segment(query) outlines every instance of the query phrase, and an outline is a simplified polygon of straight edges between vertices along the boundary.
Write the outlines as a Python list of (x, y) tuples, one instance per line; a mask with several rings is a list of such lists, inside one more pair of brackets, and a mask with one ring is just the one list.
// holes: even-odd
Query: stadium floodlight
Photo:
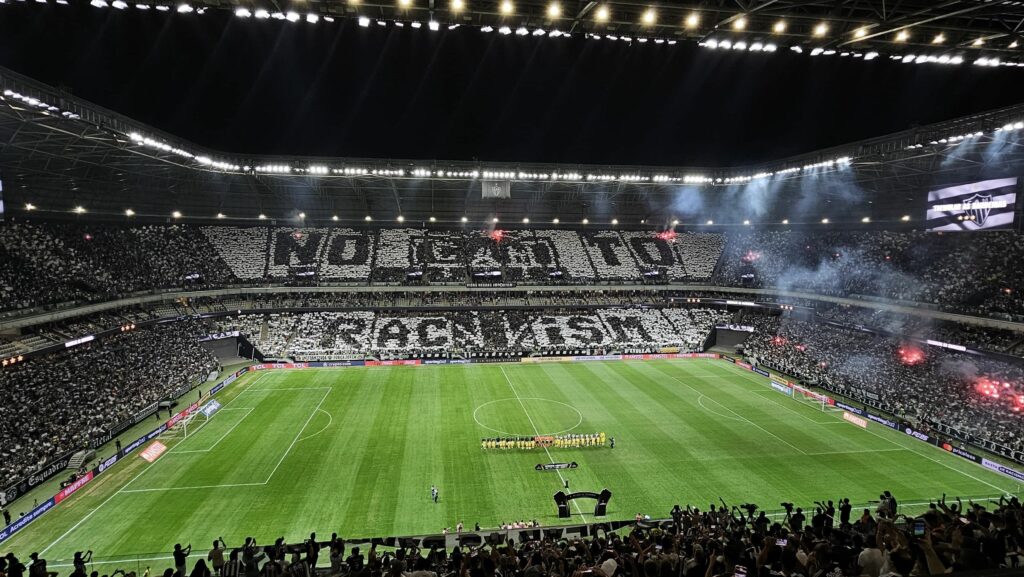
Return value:
[(499, 218), (497, 217), (493, 217), (492, 219), (492, 223), (497, 223), (499, 222)]
[(123, 0), (115, 0), (110, 4), (113, 8), (121, 10), (128, 8), (128, 4)]
[(750, 220), (745, 220), (744, 219), (743, 224), (749, 226), (751, 224)]
[(706, 221), (707, 226), (708, 225), (713, 225), (714, 223), (714, 221), (709, 219), (709, 220)]
[(824, 37), (828, 32), (829, 27), (826, 23), (822, 22), (815, 26), (814, 31), (814, 36), (819, 37)]
[(778, 20), (773, 26), (773, 32), (780, 34), (785, 32), (787, 28), (787, 22), (784, 20)]
[(870, 223), (870, 217), (864, 216), (861, 220), (862, 223)]
[(134, 210), (130, 208), (129, 208), (125, 210), (125, 215), (129, 217), (133, 216), (136, 214)]
[(700, 22), (700, 17), (699, 13), (693, 12), (686, 17), (685, 23), (686, 27), (690, 29), (696, 28)]
[(176, 210), (172, 212), (172, 218), (178, 219), (182, 218), (182, 213), (179, 211)]
[(109, 4), (105, 1), (107, 0), (91, 0), (90, 5), (97, 8), (105, 8), (109, 6)]
[(612, 226), (613, 225), (617, 225), (619, 221), (618, 220), (617, 218), (613, 218), (611, 221)]
[(81, 206), (76, 206), (73, 210), (74, 213), (78, 214), (82, 214), (86, 212), (85, 208)]
[[(140, 3), (136, 4), (135, 3), (135, 8), (141, 10), (149, 10), (150, 6), (146, 4)], [(66, 0), (57, 0), (58, 5), (59, 4), (66, 4)]]
[(310, 13), (306, 15), (305, 19), (307, 23), (314, 23), (314, 24), (318, 22), (320, 18), (317, 14)]
[(910, 35), (908, 31), (904, 29), (898, 32), (896, 36), (896, 42), (904, 42), (908, 40)]
[(508, 35), (512, 33), (511, 28), (508, 26), (503, 26), (498, 29), (499, 33), (503, 35)]
[(1019, 45), (1018, 41), (1017, 40), (1013, 40), (1008, 46), (1009, 49), (1014, 49), (1018, 47)]
[(254, 12), (254, 16), (258, 19), (266, 19), (270, 17), (269, 11), (262, 9), (258, 9)]
[(679, 220), (677, 219), (673, 219), (672, 224), (674, 226), (678, 226), (679, 222)]
[(235, 17), (248, 18), (252, 16), (252, 12), (248, 9), (243, 7), (240, 7), (235, 9)]
[(261, 213), (261, 214), (258, 215), (258, 219), (261, 220), (266, 220), (267, 218), (267, 216), (266, 215)]
[(789, 224), (789, 220), (787, 219), (783, 219), (781, 222), (782, 224), (787, 225)]
[(733, 30), (741, 31), (745, 29), (747, 25), (747, 21), (746, 17), (741, 15), (733, 21)]
[(464, 0), (452, 0), (450, 4), (450, 10), (456, 13), (460, 12), (465, 9), (465, 4)]
[(551, 2), (546, 9), (546, 13), (548, 17), (553, 19), (561, 17), (561, 5), (557, 2)]
[(500, 12), (504, 15), (511, 15), (514, 11), (514, 6), (511, 0), (503, 0), (500, 6)]
[(976, 39), (975, 39), (972, 44), (973, 46), (978, 47), (982, 46), (984, 43), (984, 39), (980, 37)]
[(404, 222), (404, 220), (405, 220), (403, 215), (398, 215), (397, 220), (399, 223)]
[(558, 224), (560, 223), (560, 219), (556, 217), (552, 221), (553, 224)]
[(367, 17), (363, 16), (358, 18), (358, 25), (362, 27), (368, 27), (370, 24), (370, 19)]
[(164, 12), (169, 11), (170, 7), (166, 5), (156, 5), (156, 10), (159, 11)]
[(440, 26), (439, 22), (435, 21), (436, 20), (432, 20), (428, 22), (428, 27), (431, 31), (435, 31), (439, 30)]
[(410, 23), (410, 26), (415, 29), (418, 29), (422, 27), (422, 23), (418, 21), (414, 21)]
[(530, 220), (528, 217), (524, 217), (522, 220), (523, 224), (529, 224)]
[(516, 34), (520, 36), (525, 36), (529, 34), (529, 30), (524, 26), (520, 27), (516, 29)]
[(225, 219), (226, 217), (227, 216), (223, 213), (217, 213), (216, 218), (219, 219)]
[(582, 224), (586, 225), (589, 224), (589, 219), (587, 218), (583, 218), (582, 220)]
[(864, 59), (865, 61), (869, 61), (878, 58), (879, 54), (880, 53), (876, 52), (872, 51), (873, 52), (869, 52), (864, 55)]
[(657, 17), (656, 13), (653, 8), (648, 8), (643, 14), (641, 20), (644, 25), (651, 25), (655, 24)]
[(940, 32), (940, 33), (935, 36), (932, 41), (933, 44), (941, 44), (945, 42), (946, 38), (943, 33)]
[(491, 26), (487, 25), (480, 28), (481, 32), (488, 33), (492, 32), (495, 29)]
[(904, 222), (909, 222), (910, 220), (910, 216), (908, 215), (904, 215), (901, 217), (901, 221)]
[(304, 212), (300, 212), (297, 217), (301, 220), (305, 219), (306, 218), (306, 214)]
[(436, 217), (432, 216), (430, 216), (429, 219), (430, 222), (436, 222)]
[(31, 211), (36, 210), (37, 207), (34, 204), (30, 203), (26, 203), (25, 206), (25, 210), (27, 211)]
[(601, 5), (595, 12), (595, 18), (600, 22), (607, 22), (610, 17), (609, 8), (605, 5)]
[(406, 9), (407, 9), (412, 6), (412, 0), (398, 0), (398, 4), (401, 8)]
[(177, 12), (181, 14), (185, 14), (193, 12), (194, 10), (188, 3), (183, 3), (177, 6)]
[(462, 216), (460, 220), (461, 220), (462, 223), (466, 223), (468, 220), (469, 219), (465, 216)]
[(301, 18), (299, 14), (295, 12), (289, 11), (291, 12), (286, 13), (285, 18), (287, 20), (290, 22), (296, 22), (300, 20)]
[(369, 215), (368, 215), (364, 217), (364, 221), (369, 222), (373, 221), (372, 220), (372, 217)]
[(822, 218), (821, 223), (824, 224), (828, 224), (830, 221), (827, 217), (826, 218)]

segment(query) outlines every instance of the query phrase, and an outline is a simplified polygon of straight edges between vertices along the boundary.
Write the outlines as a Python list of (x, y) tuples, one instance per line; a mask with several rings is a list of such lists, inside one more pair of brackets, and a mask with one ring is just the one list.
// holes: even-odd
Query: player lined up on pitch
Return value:
[(604, 432), (589, 434), (551, 435), (542, 435), (531, 437), (494, 437), (481, 439), (481, 449), (518, 450), (528, 450), (550, 448), (580, 448), (609, 446), (614, 449), (614, 438), (608, 438)]

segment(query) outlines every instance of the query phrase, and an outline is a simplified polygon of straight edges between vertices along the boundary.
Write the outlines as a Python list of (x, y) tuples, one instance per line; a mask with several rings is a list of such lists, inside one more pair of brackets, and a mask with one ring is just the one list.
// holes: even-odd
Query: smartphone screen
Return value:
[(734, 568), (734, 577), (746, 577), (747, 573), (747, 569), (745, 566), (737, 565)]
[(926, 532), (926, 525), (924, 520), (920, 519), (914, 521), (913, 526), (913, 536), (918, 537), (923, 537)]
[(777, 539), (776, 541), (776, 545), (782, 547), (786, 547), (788, 544), (788, 539)]

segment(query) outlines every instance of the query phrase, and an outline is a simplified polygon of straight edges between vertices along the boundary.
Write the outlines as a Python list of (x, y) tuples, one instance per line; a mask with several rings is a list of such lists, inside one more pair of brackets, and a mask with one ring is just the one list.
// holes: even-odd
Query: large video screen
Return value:
[(931, 191), (928, 196), (927, 227), (929, 231), (967, 231), (1011, 228), (1014, 222), (1015, 208), (1018, 184), (1018, 177), (995, 179), (953, 186)]

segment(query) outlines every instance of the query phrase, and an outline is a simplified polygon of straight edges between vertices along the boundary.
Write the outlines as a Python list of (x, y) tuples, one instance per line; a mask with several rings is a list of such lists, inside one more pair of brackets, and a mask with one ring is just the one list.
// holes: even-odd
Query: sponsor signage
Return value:
[(1024, 473), (982, 457), (981, 462), (982, 466), (1010, 477), (1022, 482), (1024, 482)]
[(120, 458), (120, 454), (115, 454), (109, 458), (99, 464), (97, 468), (97, 474), (103, 472), (117, 462)]
[(621, 355), (590, 355), (586, 356), (576, 356), (572, 357), (572, 361), (602, 361), (617, 360), (621, 360)]
[(835, 405), (836, 407), (848, 412), (861, 416), (866, 416), (866, 412), (862, 409), (853, 406), (836, 400)]
[(868, 419), (893, 429), (899, 430), (899, 426), (895, 422), (877, 415), (870, 413), (866, 413), (865, 415)]
[(915, 430), (909, 427), (904, 427), (904, 433), (925, 442), (929, 442), (931, 437), (924, 433)]
[(235, 338), (240, 336), (240, 332), (236, 330), (234, 331), (230, 331), (218, 333), (211, 334), (199, 338), (198, 341), (203, 342), (216, 340), (220, 340), (230, 338)]
[(216, 400), (211, 400), (200, 408), (199, 412), (207, 416), (208, 417), (212, 416), (215, 412), (221, 408), (221, 404)]
[(88, 335), (75, 339), (67, 341), (64, 344), (65, 348), (70, 348), (93, 341), (95, 339), (95, 335)]
[(861, 417), (845, 411), (843, 413), (843, 419), (862, 428), (867, 428), (867, 420)]
[(69, 497), (91, 481), (93, 480), (94, 476), (93, 470), (89, 472), (79, 478), (69, 485), (60, 490), (53, 498), (55, 504), (59, 503)]
[(727, 324), (721, 325), (716, 325), (715, 329), (722, 330), (727, 330), (753, 333), (756, 329), (752, 326), (745, 325)]
[(752, 369), (752, 365), (749, 364), (744, 362), (738, 361), (736, 361), (736, 365), (748, 370)]
[(155, 441), (140, 453), (140, 457), (151, 463), (160, 457), (167, 449), (167, 447), (159, 441)]
[(932, 340), (926, 340), (926, 343), (929, 345), (963, 352), (967, 350), (966, 346), (948, 343)]
[(752, 370), (756, 373), (766, 377), (770, 377), (770, 373), (769, 372), (758, 367), (753, 367)]
[(56, 503), (55, 498), (49, 498), (43, 503), (33, 509), (22, 517), (15, 520), (8, 526), (0, 530), (0, 542), (5, 541), (40, 516), (52, 508)]
[(770, 383), (771, 387), (778, 392), (779, 392), (788, 396), (792, 396), (794, 390), (789, 386), (785, 384), (772, 380)]

